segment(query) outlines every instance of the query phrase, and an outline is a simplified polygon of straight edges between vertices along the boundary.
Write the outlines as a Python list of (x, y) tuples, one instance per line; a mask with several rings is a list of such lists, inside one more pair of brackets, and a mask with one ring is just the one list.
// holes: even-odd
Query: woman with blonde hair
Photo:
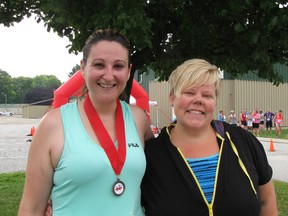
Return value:
[(183, 216), (200, 215), (221, 216), (226, 215), (241, 216), (245, 215), (254, 216), (277, 216), (276, 198), (272, 180), (272, 169), (268, 163), (266, 155), (262, 145), (253, 135), (242, 128), (233, 126), (213, 119), (216, 108), (217, 93), (219, 88), (220, 81), (218, 68), (203, 59), (192, 59), (186, 61), (175, 69), (169, 78), (170, 90), (169, 100), (174, 109), (177, 120), (177, 124), (171, 124), (163, 128), (157, 138), (146, 142), (145, 147), (147, 166), (142, 183), (142, 202), (144, 206), (146, 215), (169, 216), (179, 215)]

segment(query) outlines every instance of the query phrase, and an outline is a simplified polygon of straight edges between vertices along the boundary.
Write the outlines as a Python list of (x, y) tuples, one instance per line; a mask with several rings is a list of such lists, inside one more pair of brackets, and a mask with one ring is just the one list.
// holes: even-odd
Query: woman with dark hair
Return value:
[(81, 62), (81, 70), (85, 81), (84, 96), (77, 101), (65, 105), (60, 108), (48, 112), (41, 121), (33, 138), (29, 152), (24, 192), (19, 210), (19, 215), (43, 215), (50, 196), (53, 204), (53, 215), (126, 215), (135, 215), (140, 216), (144, 215), (140, 203), (140, 184), (146, 168), (146, 162), (143, 147), (144, 141), (154, 136), (149, 126), (147, 116), (139, 107), (130, 105), (118, 99), (119, 95), (123, 92), (130, 75), (131, 66), (128, 40), (117, 32), (109, 29), (96, 31), (88, 39), (83, 49), (83, 58)]

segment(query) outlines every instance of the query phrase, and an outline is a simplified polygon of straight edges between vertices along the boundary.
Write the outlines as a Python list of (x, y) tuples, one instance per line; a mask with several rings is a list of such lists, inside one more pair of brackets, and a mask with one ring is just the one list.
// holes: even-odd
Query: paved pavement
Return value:
[[(22, 116), (15, 115), (11, 117), (9, 116), (0, 116), (0, 173), (6, 173), (20, 171), (24, 171), (26, 167), (28, 150), (31, 143), (26, 141), (31, 137), (27, 136), (33, 126), (37, 128), (37, 126), (41, 119), (30, 119), (22, 118)], [(283, 181), (288, 182), (288, 140), (276, 139), (272, 139), (275, 151), (270, 151), (270, 138), (258, 138), (263, 145), (267, 155), (269, 163), (270, 163), (274, 171), (273, 178), (279, 180)]]
[(273, 144), (274, 148), (275, 151), (270, 151), (270, 145), (271, 139), (269, 138), (259, 138), (260, 141), (264, 147), (265, 150), (267, 155), (268, 160), (273, 169), (273, 179), (288, 182), (288, 140), (286, 139), (272, 139)]
[(36, 127), (41, 119), (28, 119), (24, 118), (20, 115), (16, 115), (11, 117), (9, 116), (0, 116), (0, 173), (6, 173), (19, 171), (23, 171), (26, 169), (28, 150), (31, 143), (25, 141), (32, 137), (26, 135), (30, 133), (30, 130), (33, 126)]

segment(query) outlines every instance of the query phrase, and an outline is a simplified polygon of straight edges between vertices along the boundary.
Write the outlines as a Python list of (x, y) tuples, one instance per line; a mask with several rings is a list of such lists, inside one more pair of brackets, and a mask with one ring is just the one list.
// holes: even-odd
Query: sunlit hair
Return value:
[[(83, 54), (83, 56), (82, 60), (85, 65), (87, 64), (87, 60), (90, 54), (92, 47), (98, 43), (99, 42), (103, 41), (116, 42), (123, 46), (126, 50), (127, 48), (128, 66), (130, 67), (131, 60), (130, 45), (126, 37), (121, 34), (117, 31), (112, 29), (105, 29), (103, 30), (98, 30), (91, 34), (86, 41), (86, 42), (82, 50)], [(87, 94), (88, 90), (86, 85), (84, 85), (82, 89), (82, 93), (81, 98), (85, 96)], [(123, 91), (120, 97), (125, 100), (125, 94)]]
[(186, 61), (176, 68), (171, 74), (168, 81), (170, 85), (170, 94), (179, 97), (183, 92), (189, 88), (198, 87), (204, 85), (210, 85), (215, 84), (216, 90), (216, 95), (219, 88), (220, 82), (220, 74), (219, 70), (216, 66), (211, 64), (205, 60), (201, 59), (191, 59)]

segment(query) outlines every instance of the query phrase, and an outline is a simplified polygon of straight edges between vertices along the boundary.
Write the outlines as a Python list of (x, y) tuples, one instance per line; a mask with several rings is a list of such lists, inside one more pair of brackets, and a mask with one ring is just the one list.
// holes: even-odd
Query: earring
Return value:
[(173, 104), (170, 104), (171, 107), (174, 107)]

